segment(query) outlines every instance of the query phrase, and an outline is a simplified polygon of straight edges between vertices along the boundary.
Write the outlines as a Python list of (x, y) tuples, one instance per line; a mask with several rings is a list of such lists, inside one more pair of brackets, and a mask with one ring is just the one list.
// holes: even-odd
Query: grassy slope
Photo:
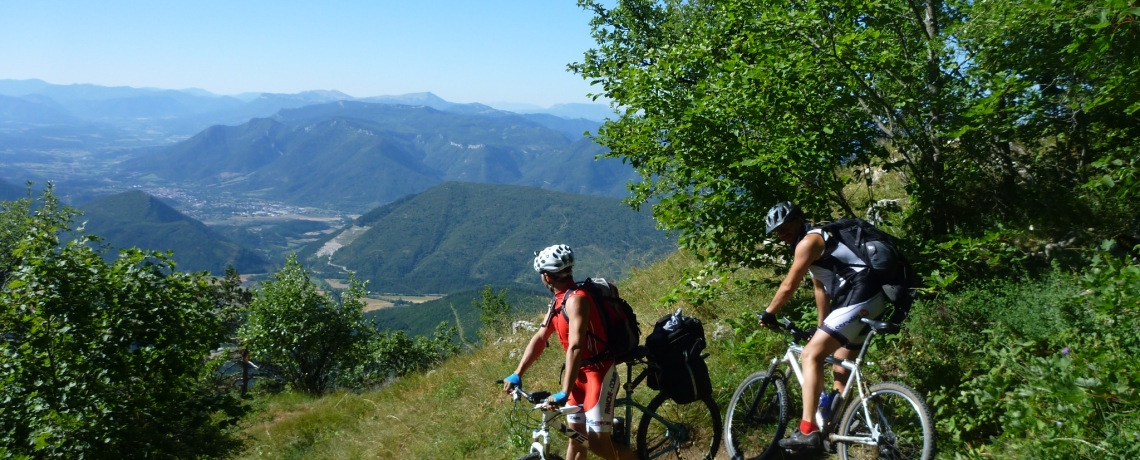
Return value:
[[(512, 372), (530, 334), (522, 333), (450, 360), (434, 371), (401, 379), (382, 389), (360, 393), (342, 393), (314, 399), (291, 395), (278, 396), (263, 402), (264, 407), (244, 431), (249, 437), (247, 457), (292, 458), (506, 458), (525, 453), (526, 448), (511, 444), (507, 419), (511, 404), (492, 382)], [(654, 321), (672, 309), (655, 305), (655, 300), (668, 293), (685, 267), (695, 263), (689, 256), (677, 254), (646, 269), (634, 270), (630, 278), (621, 282), (622, 294), (636, 307), (644, 333), (648, 333)], [(712, 342), (710, 363), (717, 398), (724, 404), (739, 381), (753, 369), (726, 353), (722, 342), (712, 340), (718, 321), (708, 319), (716, 309), (727, 311), (752, 295), (746, 293), (727, 299), (714, 308), (704, 308), (707, 334)], [(555, 340), (550, 351), (525, 376), (524, 383), (528, 389), (552, 388), (557, 384), (559, 347)], [(645, 387), (639, 388), (640, 396), (652, 396)]]
[[(508, 416), (511, 405), (490, 382), (512, 372), (529, 335), (522, 332), (452, 359), (430, 373), (407, 377), (383, 389), (357, 394), (341, 393), (314, 400), (286, 394), (258, 402), (264, 407), (244, 429), (249, 439), (247, 456), (264, 455), (276, 458), (509, 458), (525, 452), (524, 444), (512, 444)], [(1007, 455), (1001, 444), (981, 439), (954, 440), (950, 434), (954, 409), (976, 415), (992, 409), (992, 404), (932, 399), (932, 393), (954, 391), (978, 375), (988, 372), (977, 351), (990, 340), (987, 330), (1003, 330), (998, 348), (1007, 341), (1044, 340), (1062, 331), (1072, 331), (1085, 305), (1073, 302), (1079, 290), (1072, 275), (1059, 272), (1042, 279), (981, 283), (916, 304), (902, 334), (874, 342), (869, 353), (871, 363), (864, 367), (869, 382), (900, 381), (924, 394), (936, 418), (941, 458), (950, 458), (970, 446)], [(716, 293), (697, 306), (679, 302), (686, 312), (705, 321), (714, 394), (723, 409), (737, 384), (769, 359), (782, 353), (786, 343), (783, 335), (757, 330), (752, 312), (762, 309), (770, 299), (780, 274), (761, 270), (738, 272), (711, 291)], [(654, 302), (667, 294), (683, 279), (685, 268), (699, 268), (699, 263), (686, 254), (675, 254), (620, 281), (623, 295), (635, 306), (643, 331), (648, 331), (656, 319), (674, 309)], [(547, 353), (523, 379), (528, 389), (552, 389), (557, 383), (559, 345), (552, 343), (553, 353)], [(801, 289), (783, 313), (803, 323), (814, 321), (814, 307), (809, 290)], [(794, 413), (800, 399), (797, 385), (790, 385)], [(639, 397), (651, 397), (651, 392), (641, 387)]]

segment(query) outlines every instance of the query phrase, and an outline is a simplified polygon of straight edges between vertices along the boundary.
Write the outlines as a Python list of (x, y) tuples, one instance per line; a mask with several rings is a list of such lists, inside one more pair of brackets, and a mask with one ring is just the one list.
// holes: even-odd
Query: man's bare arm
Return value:
[(778, 289), (776, 294), (765, 311), (774, 314), (789, 301), (813, 262), (819, 259), (824, 249), (824, 242), (821, 236), (814, 234), (807, 234), (800, 242), (796, 248), (792, 265), (788, 273)]
[(582, 296), (573, 296), (565, 301), (565, 311), (568, 319), (569, 329), (565, 360), (565, 367), (562, 385), (562, 391), (569, 395), (578, 374), (589, 321), (590, 309), (588, 303), (582, 301)]

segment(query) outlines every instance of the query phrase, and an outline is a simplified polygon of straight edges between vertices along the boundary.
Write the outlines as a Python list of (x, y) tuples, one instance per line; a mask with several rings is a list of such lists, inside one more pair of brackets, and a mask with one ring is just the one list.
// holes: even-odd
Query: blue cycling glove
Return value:
[(502, 380), (512, 386), (516, 386), (522, 389), (521, 378), (518, 374), (513, 373)]
[(554, 404), (563, 405), (567, 402), (568, 398), (567, 393), (561, 391), (554, 394), (549, 397), (549, 398)]

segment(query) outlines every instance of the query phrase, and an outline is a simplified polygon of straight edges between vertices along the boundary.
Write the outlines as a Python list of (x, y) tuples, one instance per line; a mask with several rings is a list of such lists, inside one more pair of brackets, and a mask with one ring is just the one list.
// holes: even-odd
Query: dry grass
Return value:
[[(338, 393), (315, 399), (289, 394), (270, 397), (262, 401), (263, 409), (244, 427), (248, 448), (242, 457), (328, 459), (361, 458), (485, 458), (490, 459), (513, 458), (526, 452), (529, 441), (511, 443), (507, 416), (513, 405), (493, 382), (513, 371), (530, 334), (520, 331), (459, 357), (452, 358), (434, 371), (402, 378), (383, 388), (359, 393)], [(762, 309), (771, 296), (764, 284), (751, 283), (747, 289), (723, 289), (723, 295), (698, 309), (684, 303), (666, 306), (657, 301), (676, 286), (685, 268), (699, 265), (695, 257), (678, 252), (657, 264), (633, 271), (629, 278), (618, 283), (622, 294), (637, 310), (644, 337), (650, 332), (656, 319), (680, 306), (705, 321), (711, 356), (709, 362), (717, 398), (723, 408), (738, 382), (754, 369), (728, 354), (725, 342), (714, 338), (714, 334), (722, 338), (726, 328), (723, 318), (744, 316), (749, 311)], [(561, 348), (554, 340), (550, 349), (523, 378), (527, 389), (556, 389)], [(750, 279), (765, 275), (760, 272), (744, 272), (733, 275), (734, 279)], [(638, 390), (640, 397), (652, 397), (652, 392), (643, 387)], [(565, 446), (560, 438), (556, 452)]]

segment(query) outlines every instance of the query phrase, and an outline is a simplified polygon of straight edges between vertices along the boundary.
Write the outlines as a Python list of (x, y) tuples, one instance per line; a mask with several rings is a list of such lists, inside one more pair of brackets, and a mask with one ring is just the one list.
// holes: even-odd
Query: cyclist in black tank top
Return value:
[[(822, 372), (825, 357), (833, 354), (840, 359), (853, 358), (867, 333), (866, 327), (858, 320), (863, 317), (878, 318), (886, 308), (880, 285), (876, 285), (865, 262), (837, 238), (807, 224), (801, 211), (791, 202), (783, 202), (770, 209), (766, 220), (768, 233), (775, 231), (780, 239), (794, 248), (794, 257), (789, 271), (760, 320), (761, 326), (772, 327), (776, 325), (775, 313), (789, 301), (805, 275), (811, 273), (818, 315), (818, 328), (801, 355), (804, 375), (803, 386), (802, 420), (799, 429), (790, 437), (780, 442), (781, 447), (797, 450), (819, 449), (822, 445), (818, 427), (812, 422), (824, 384)], [(836, 378), (834, 388), (841, 391), (849, 373), (842, 367), (832, 366)]]

